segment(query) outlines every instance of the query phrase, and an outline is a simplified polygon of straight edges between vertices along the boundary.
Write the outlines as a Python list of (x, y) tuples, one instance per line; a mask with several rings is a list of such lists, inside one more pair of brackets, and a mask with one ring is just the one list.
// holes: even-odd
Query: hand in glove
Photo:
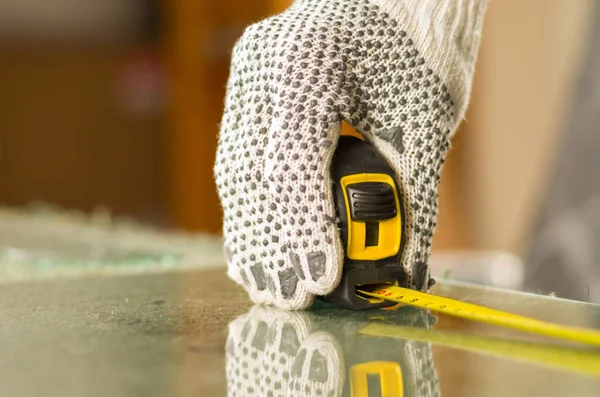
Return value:
[(310, 307), (315, 295), (326, 295), (336, 287), (340, 279), (344, 253), (336, 223), (330, 173), (330, 166), (343, 119), (352, 125), (385, 157), (397, 174), (404, 199), (406, 240), (401, 262), (412, 288), (427, 289), (429, 278), (427, 267), (431, 241), (436, 222), (439, 178), (450, 138), (463, 116), (467, 105), (486, 0), (296, 0), (288, 11), (248, 27), (234, 49), (215, 167), (215, 176), (224, 214), (224, 242), (230, 277), (245, 287), (254, 302), (272, 304), (289, 310)]

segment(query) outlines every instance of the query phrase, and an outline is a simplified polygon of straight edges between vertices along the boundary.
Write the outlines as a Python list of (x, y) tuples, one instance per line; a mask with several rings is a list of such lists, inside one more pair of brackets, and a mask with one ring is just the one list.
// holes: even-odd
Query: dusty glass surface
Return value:
[[(431, 315), (424, 311), (404, 307), (393, 310), (357, 312), (319, 304), (307, 312), (285, 312), (270, 308), (252, 306), (242, 291), (226, 278), (224, 269), (202, 271), (5, 284), (0, 289), (0, 396), (58, 395), (63, 396), (154, 396), (287, 395), (360, 395), (377, 396), (383, 391), (399, 396), (597, 396), (600, 389), (600, 352), (467, 321)], [(436, 287), (436, 293), (561, 323), (599, 327), (600, 309), (593, 305), (445, 282)]]

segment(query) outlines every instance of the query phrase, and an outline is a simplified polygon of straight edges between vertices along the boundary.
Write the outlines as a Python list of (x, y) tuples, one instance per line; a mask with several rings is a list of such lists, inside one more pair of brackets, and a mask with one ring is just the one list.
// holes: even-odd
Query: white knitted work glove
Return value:
[(405, 207), (405, 244), (401, 259), (412, 288), (427, 289), (429, 281), (427, 266), (432, 236), (436, 223), (439, 177), (450, 139), (466, 110), (486, 0), (296, 0), (288, 11), (248, 27), (234, 49), (215, 167), (215, 176), (224, 214), (224, 242), (230, 277), (245, 287), (254, 302), (272, 304), (289, 310), (309, 307), (315, 295), (326, 295), (336, 287), (340, 279), (344, 254), (337, 227), (330, 168), (343, 119), (355, 127), (387, 160), (397, 173)]

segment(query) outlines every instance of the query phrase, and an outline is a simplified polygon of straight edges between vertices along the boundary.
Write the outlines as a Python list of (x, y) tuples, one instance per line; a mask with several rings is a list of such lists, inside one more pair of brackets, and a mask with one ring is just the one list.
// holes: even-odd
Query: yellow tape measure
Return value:
[(565, 326), (534, 319), (506, 312), (429, 294), (391, 285), (378, 285), (376, 286), (364, 286), (357, 290), (358, 294), (371, 298), (388, 300), (434, 311), (457, 317), (510, 328), (546, 336), (593, 345), (600, 348), (600, 331), (588, 329)]

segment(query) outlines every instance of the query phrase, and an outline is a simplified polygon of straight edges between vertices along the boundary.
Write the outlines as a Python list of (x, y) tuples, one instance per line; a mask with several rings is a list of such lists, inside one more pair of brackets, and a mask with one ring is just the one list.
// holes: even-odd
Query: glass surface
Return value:
[[(223, 268), (206, 271), (49, 281), (41, 283), (16, 283), (2, 285), (0, 293), (0, 396), (60, 395), (65, 396), (184, 396), (317, 395), (394, 396), (597, 396), (600, 389), (600, 351), (521, 333), (432, 314), (411, 308), (357, 312), (317, 303), (309, 312), (287, 312), (268, 307), (252, 306), (243, 291), (228, 280)], [(436, 287), (436, 293), (561, 323), (599, 328), (600, 308), (594, 305), (455, 283), (446, 282)]]

